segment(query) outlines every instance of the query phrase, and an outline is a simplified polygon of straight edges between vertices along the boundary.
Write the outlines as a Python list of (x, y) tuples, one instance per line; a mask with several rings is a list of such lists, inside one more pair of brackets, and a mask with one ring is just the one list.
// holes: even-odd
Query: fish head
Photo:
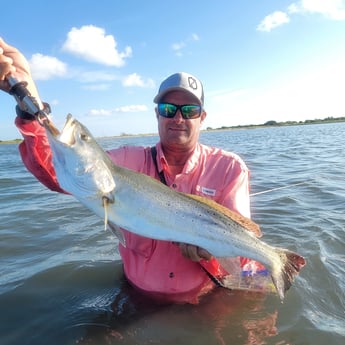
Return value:
[(52, 153), (53, 164), (59, 185), (67, 192), (75, 196), (78, 200), (83, 201), (86, 199), (98, 199), (106, 196), (111, 199), (110, 196), (115, 187), (115, 183), (112, 172), (112, 163), (107, 155), (92, 135), (87, 128), (69, 114), (67, 117), (66, 122), (61, 133), (56, 130), (53, 125), (48, 122), (44, 124)]

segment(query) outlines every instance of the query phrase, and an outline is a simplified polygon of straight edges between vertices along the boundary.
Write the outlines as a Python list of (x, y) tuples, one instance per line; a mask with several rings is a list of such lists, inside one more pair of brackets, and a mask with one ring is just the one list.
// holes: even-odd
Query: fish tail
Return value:
[(280, 258), (280, 264), (273, 265), (272, 274), (272, 279), (282, 303), (285, 296), (285, 292), (290, 288), (294, 279), (299, 273), (301, 269), (306, 265), (306, 261), (303, 257), (298, 254), (288, 250), (278, 250), (278, 254)]

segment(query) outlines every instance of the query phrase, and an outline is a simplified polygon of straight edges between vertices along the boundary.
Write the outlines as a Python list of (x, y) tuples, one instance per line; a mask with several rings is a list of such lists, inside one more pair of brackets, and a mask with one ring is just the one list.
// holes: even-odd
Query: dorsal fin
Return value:
[(226, 207), (221, 205), (214, 201), (210, 199), (196, 195), (193, 195), (185, 193), (181, 193), (188, 197), (203, 203), (207, 205), (216, 209), (239, 224), (243, 227), (250, 232), (254, 233), (257, 237), (261, 237), (262, 235), (261, 229), (260, 229), (259, 225), (254, 222), (250, 219), (241, 215), (240, 214), (233, 211), (232, 211)]

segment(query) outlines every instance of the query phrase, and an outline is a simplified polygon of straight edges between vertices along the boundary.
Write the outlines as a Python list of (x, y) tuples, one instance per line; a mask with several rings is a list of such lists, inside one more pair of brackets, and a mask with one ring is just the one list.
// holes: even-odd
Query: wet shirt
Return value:
[[(126, 247), (119, 245), (119, 250), (123, 261), (125, 274), (130, 283), (139, 289), (155, 297), (175, 302), (183, 302), (196, 303), (199, 296), (213, 288), (214, 284), (207, 275), (199, 263), (190, 260), (183, 257), (177, 244), (171, 242), (155, 240), (124, 231)], [(232, 153), (200, 144), (197, 145), (193, 153), (185, 165), (182, 173), (175, 176), (171, 174), (160, 143), (157, 143), (157, 162), (158, 170), (164, 174), (168, 186), (176, 191), (199, 195), (213, 200), (245, 216), (250, 218), (249, 187), (249, 171), (241, 158)], [(17, 118), (15, 123), (25, 139), (19, 147), (23, 162), (29, 171), (41, 182), (50, 189), (60, 192), (65, 192), (59, 187), (52, 163), (52, 155), (44, 129), (35, 121), (28, 121)], [(107, 152), (114, 163), (159, 179), (151, 154), (150, 148), (125, 146)], [(209, 271), (214, 275), (220, 274), (221, 269), (217, 261), (213, 259), (207, 263)]]

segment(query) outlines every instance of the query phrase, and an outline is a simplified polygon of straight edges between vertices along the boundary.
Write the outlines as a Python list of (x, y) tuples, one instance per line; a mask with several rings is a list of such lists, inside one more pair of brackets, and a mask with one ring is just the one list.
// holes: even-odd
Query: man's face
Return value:
[[(163, 148), (167, 147), (179, 149), (190, 148), (194, 148), (198, 140), (201, 126), (206, 116), (206, 112), (202, 110), (201, 116), (195, 119), (185, 119), (183, 118), (180, 110), (179, 109), (173, 118), (166, 118), (159, 115), (156, 108), (156, 114), (158, 122), (158, 129)], [(194, 97), (187, 92), (181, 91), (171, 91), (163, 97), (160, 101), (170, 103), (177, 105), (182, 105), (191, 104), (198, 105), (198, 103)]]

